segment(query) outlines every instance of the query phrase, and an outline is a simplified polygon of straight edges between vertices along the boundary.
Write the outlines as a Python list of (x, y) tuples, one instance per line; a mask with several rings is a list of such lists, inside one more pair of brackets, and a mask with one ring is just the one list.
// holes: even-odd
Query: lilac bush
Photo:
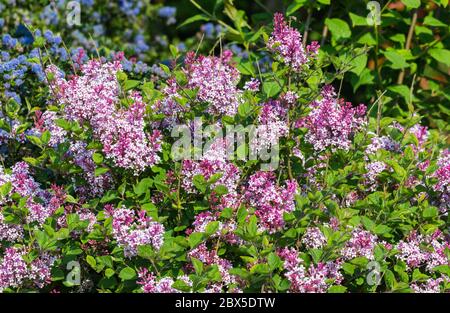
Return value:
[[(100, 55), (81, 49), (69, 57), (56, 48), (61, 42), (49, 33), (32, 32), (35, 44), (27, 57), (14, 57), (5, 51), (1, 56), (0, 75), (6, 85), (1, 96), (0, 143), (4, 155), (0, 169), (0, 292), (132, 292), (136, 293), (191, 292), (446, 292), (450, 290), (449, 184), (450, 158), (445, 134), (421, 124), (421, 117), (413, 109), (402, 117), (394, 118), (382, 116), (383, 94), (375, 95), (372, 104), (353, 104), (341, 98), (339, 77), (346, 69), (334, 73), (325, 71), (326, 59), (317, 42), (303, 43), (302, 35), (283, 14), (276, 13), (271, 28), (262, 28), (261, 47), (246, 46), (247, 58), (221, 46), (206, 56), (193, 50), (185, 54), (173, 48), (171, 63), (148, 66), (151, 70), (134, 73), (125, 52)], [(171, 151), (179, 138), (175, 134), (181, 124), (188, 134), (188, 156), (180, 160)], [(228, 127), (242, 130), (255, 126), (254, 136), (238, 143), (235, 137), (218, 136)], [(120, 7), (133, 16), (142, 9), (140, 1), (120, 1)], [(169, 25), (175, 23), (175, 8), (163, 7), (156, 13)], [(77, 265), (81, 281), (72, 281), (67, 270), (68, 263)], [(2, 45), (5, 50), (20, 46), (15, 38), (5, 36)], [(198, 117), (210, 128), (199, 135), (193, 131), (199, 127)], [(259, 157), (269, 150), (271, 159), (242, 157), (252, 151)], [(145, 53), (145, 47), (138, 37), (139, 53)], [(55, 18), (46, 12), (49, 22)]]

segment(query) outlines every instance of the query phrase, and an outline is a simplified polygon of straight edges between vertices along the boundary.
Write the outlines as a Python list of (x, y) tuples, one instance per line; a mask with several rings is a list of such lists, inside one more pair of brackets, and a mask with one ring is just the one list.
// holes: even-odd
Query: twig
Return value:
[(310, 8), (308, 8), (308, 13), (303, 36), (303, 47), (306, 47), (306, 45), (309, 33), (309, 29), (311, 21), (312, 13), (312, 9)]
[[(413, 15), (411, 24), (408, 32), (407, 39), (405, 46), (405, 49), (408, 50), (410, 49), (415, 26), (416, 24), (418, 15), (417, 10), (415, 10)], [(403, 82), (405, 74), (405, 69), (403, 69), (399, 74), (397, 82), (397, 84), (401, 85)]]
[[(325, 42), (328, 32), (328, 27), (325, 23), (322, 31), (322, 37), (321, 41), (320, 46), (323, 46)], [(327, 17), (328, 19), (331, 15), (332, 10), (332, 6), (330, 5), (327, 15)]]

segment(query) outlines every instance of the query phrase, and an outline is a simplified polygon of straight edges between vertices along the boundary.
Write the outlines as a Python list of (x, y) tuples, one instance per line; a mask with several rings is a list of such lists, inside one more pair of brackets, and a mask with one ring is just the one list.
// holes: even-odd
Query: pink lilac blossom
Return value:
[(240, 171), (238, 167), (226, 159), (227, 144), (225, 140), (216, 140), (204, 154), (201, 161), (185, 160), (183, 161), (182, 174), (183, 178), (182, 183), (183, 188), (189, 193), (196, 193), (192, 180), (197, 175), (202, 175), (206, 181), (216, 174), (222, 174), (222, 176), (210, 186), (213, 190), (217, 185), (224, 185), (227, 189), (229, 194), (236, 194), (237, 183), (240, 178)]
[(74, 164), (80, 167), (83, 171), (82, 175), (86, 183), (81, 185), (75, 185), (75, 188), (82, 201), (90, 197), (101, 196), (108, 190), (113, 187), (113, 182), (111, 174), (109, 172), (99, 175), (95, 175), (96, 165), (92, 158), (94, 151), (92, 150), (87, 150), (87, 144), (81, 141), (76, 141), (71, 143), (68, 151), (67, 156), (72, 158)]
[(283, 228), (285, 223), (284, 224), (283, 214), (292, 212), (295, 208), (294, 198), (297, 193), (298, 185), (295, 180), (290, 180), (286, 181), (286, 187), (281, 187), (276, 184), (276, 178), (274, 172), (268, 172), (258, 171), (249, 178), (247, 186), (245, 190), (245, 197), (249, 204), (256, 209), (255, 214), (259, 219), (261, 229), (273, 233)]
[[(174, 279), (170, 277), (164, 277), (159, 279), (152, 273), (145, 268), (142, 268), (138, 273), (138, 277), (137, 284), (141, 285), (143, 293), (180, 293), (180, 291), (172, 287), (173, 283), (174, 283)], [(187, 276), (183, 275), (177, 279), (184, 281), (188, 286), (192, 286), (192, 283)]]
[(87, 233), (88, 232), (92, 232), (93, 229), (96, 222), (97, 222), (97, 218), (95, 214), (92, 212), (86, 209), (82, 209), (77, 212), (77, 213), (79, 217), (80, 221), (89, 221), (89, 223), (86, 228)]
[(66, 119), (78, 121), (80, 124), (87, 123), (92, 127), (94, 135), (103, 144), (103, 148), (106, 158), (113, 160), (117, 166), (132, 170), (136, 176), (147, 167), (160, 162), (157, 153), (161, 151), (161, 135), (158, 130), (149, 135), (144, 131), (145, 125), (144, 118), (145, 106), (139, 93), (133, 91), (128, 98), (131, 102), (128, 108), (118, 108), (119, 104), (120, 85), (116, 77), (118, 72), (121, 68), (120, 62), (116, 61), (108, 63), (103, 63), (97, 60), (92, 60), (82, 66), (82, 76), (74, 75), (68, 82), (60, 75), (56, 75), (57, 69), (54, 65), (47, 69), (47, 73), (53, 73), (55, 78), (52, 82), (52, 86), (57, 92), (59, 103), (65, 105), (64, 112)]
[(297, 103), (297, 101), (299, 98), (298, 94), (292, 91), (289, 91), (287, 92), (281, 96), (280, 100), (283, 101), (289, 105), (293, 105)]
[(317, 266), (312, 265), (306, 270), (301, 259), (298, 256), (298, 251), (293, 248), (284, 248), (279, 251), (278, 254), (284, 262), (284, 268), (286, 271), (285, 276), (290, 282), (290, 292), (301, 293), (325, 293), (332, 284), (340, 284), (344, 278), (340, 272), (341, 265), (341, 261), (336, 261), (334, 262), (330, 261), (326, 263), (318, 263)]
[(164, 96), (163, 99), (158, 101), (153, 105), (151, 107), (154, 112), (158, 114), (162, 114), (166, 117), (160, 122), (154, 122), (152, 125), (153, 127), (162, 129), (166, 128), (171, 130), (180, 122), (180, 118), (183, 113), (189, 109), (189, 103), (182, 105), (176, 100), (182, 97), (179, 93), (179, 89), (175, 78), (171, 78), (167, 80), (167, 86), (163, 88), (162, 92)]
[(0, 263), (0, 292), (7, 288), (31, 287), (38, 288), (42, 288), (51, 282), (51, 268), (56, 259), (56, 258), (46, 253), (42, 254), (36, 258), (28, 265), (23, 258), (27, 252), (24, 249), (15, 247), (5, 249), (3, 257)]
[(15, 242), (19, 240), (19, 239), (23, 237), (23, 229), (20, 225), (5, 223), (3, 214), (0, 209), (0, 241)]
[(375, 162), (368, 163), (366, 167), (367, 171), (367, 172), (364, 176), (366, 181), (365, 182), (368, 186), (368, 190), (372, 191), (376, 189), (378, 181), (378, 176), (379, 176), (381, 172), (385, 171), (387, 169), (387, 165), (384, 162), (380, 161), (373, 161)]
[(276, 54), (277, 58), (295, 71), (298, 72), (307, 64), (311, 57), (317, 55), (319, 47), (318, 43), (314, 42), (305, 49), (303, 48), (301, 34), (295, 29), (287, 25), (283, 15), (280, 13), (275, 13), (274, 18), (274, 29), (268, 41), (267, 46), (269, 50)]
[(56, 124), (55, 120), (59, 118), (57, 113), (53, 111), (47, 111), (43, 113), (40, 111), (35, 111), (35, 131), (41, 135), (47, 130), (50, 134), (50, 139), (47, 145), (55, 146), (67, 140), (67, 132), (62, 128), (57, 125)]
[(351, 207), (356, 201), (360, 199), (360, 196), (359, 196), (357, 191), (352, 191), (348, 193), (344, 200), (344, 203), (345, 207)]
[[(420, 124), (416, 124), (409, 128), (408, 131), (409, 133), (414, 135), (417, 139), (418, 141), (418, 145), (411, 145), (413, 149), (415, 152), (419, 152), (424, 150), (424, 146), (429, 136), (429, 132), (427, 127), (425, 126), (421, 126)], [(405, 128), (397, 122), (394, 122), (392, 126), (392, 127), (396, 128), (402, 132), (404, 132)]]
[(323, 88), (321, 94), (322, 98), (311, 103), (311, 111), (308, 116), (296, 122), (296, 127), (308, 127), (308, 132), (305, 137), (306, 141), (313, 145), (315, 151), (322, 151), (329, 147), (334, 151), (338, 149), (349, 150), (351, 145), (351, 136), (362, 128), (366, 123), (365, 117), (366, 109), (362, 104), (357, 107), (352, 107), (350, 103), (343, 103), (335, 98), (336, 94), (332, 86), (328, 85)]
[(450, 249), (450, 244), (444, 237), (441, 231), (437, 230), (435, 233), (425, 236), (413, 231), (406, 239), (399, 242), (396, 246), (396, 249), (400, 252), (395, 256), (399, 259), (405, 262), (408, 269), (418, 268), (423, 265), (425, 265), (426, 270), (431, 272), (434, 267), (441, 265), (448, 265), (449, 261), (445, 253), (445, 249)]
[(280, 138), (287, 135), (289, 130), (286, 119), (287, 110), (281, 106), (279, 101), (270, 100), (264, 104), (258, 117), (258, 125), (255, 130), (254, 136), (251, 137), (250, 146), (252, 152), (256, 155), (260, 154), (274, 148), (274, 146), (278, 145)]
[(260, 85), (260, 81), (258, 79), (252, 78), (250, 80), (246, 82), (243, 88), (244, 90), (248, 90), (253, 92), (257, 92), (259, 89)]
[[(11, 189), (10, 194), (17, 193), (21, 196), (26, 198), (26, 206), (28, 210), (27, 222), (37, 222), (41, 224), (59, 208), (64, 201), (65, 196), (63, 194), (55, 192), (51, 193), (45, 190), (42, 190), (38, 184), (31, 175), (29, 165), (24, 162), (18, 162), (12, 167), (11, 174), (6, 174), (0, 165), (0, 184), (11, 183)], [(2, 199), (0, 203), (1, 204), (5, 201), (9, 201), (9, 196)], [(35, 197), (40, 200), (36, 202)], [(51, 187), (56, 189), (59, 187)]]
[(198, 88), (197, 99), (202, 102), (206, 102), (209, 104), (207, 112), (214, 115), (226, 115), (233, 116), (237, 113), (237, 109), (241, 101), (241, 97), (242, 91), (238, 90), (237, 85), (240, 79), (239, 71), (231, 65), (232, 52), (229, 50), (225, 50), (220, 57), (208, 56), (198, 56), (197, 58), (193, 52), (189, 53), (186, 58), (184, 70), (188, 80), (187, 88), (193, 89)]
[[(365, 155), (375, 154), (378, 150), (383, 149), (389, 151), (398, 151), (400, 148), (400, 144), (397, 142), (386, 136), (376, 136), (372, 138), (371, 137), (371, 142), (367, 147), (365, 151)], [(366, 155), (366, 160), (368, 160), (367, 156)]]
[(144, 171), (146, 167), (159, 163), (160, 158), (155, 152), (161, 151), (161, 132), (155, 129), (149, 137), (144, 131), (145, 126), (144, 122), (145, 106), (140, 95), (136, 92), (131, 94), (132, 103), (129, 109), (117, 111), (113, 120), (108, 121), (111, 123), (110, 127), (106, 127), (100, 135), (100, 139), (103, 144), (103, 151), (106, 157), (114, 161), (117, 166), (124, 168), (132, 169), (136, 175)]
[(305, 233), (302, 238), (302, 243), (308, 248), (313, 248), (317, 249), (321, 248), (325, 246), (327, 242), (326, 238), (322, 232), (318, 227), (308, 227)]
[(43, 195), (44, 191), (40, 189), (39, 185), (30, 174), (30, 170), (28, 164), (24, 162), (17, 162), (12, 168), (12, 173), (10, 177), (10, 181), (12, 184), (12, 188), (11, 192), (17, 192), (20, 196), (25, 197), (33, 197), (38, 196), (38, 197)]
[(220, 214), (220, 209), (217, 210), (213, 207), (212, 210), (202, 212), (196, 215), (192, 224), (193, 228), (192, 229), (193, 232), (205, 232), (206, 228), (208, 224), (215, 221), (219, 221), (218, 229), (215, 233), (210, 235), (210, 238), (214, 238), (219, 237), (224, 241), (230, 244), (237, 244), (243, 241), (233, 233), (237, 228), (236, 222), (232, 219), (224, 221), (220, 221), (219, 220)]
[(450, 150), (446, 149), (441, 154), (438, 159), (437, 164), (438, 168), (431, 176), (438, 179), (433, 188), (436, 191), (440, 194), (440, 205), (439, 207), (440, 211), (444, 213), (447, 212), (450, 207)]
[(372, 234), (368, 231), (359, 228), (355, 228), (357, 229), (352, 230), (351, 237), (346, 243), (344, 247), (341, 252), (342, 256), (346, 259), (352, 259), (358, 257), (365, 257), (370, 260), (374, 260), (374, 254), (373, 254), (375, 246), (378, 240), (377, 236)]
[(112, 217), (113, 236), (119, 246), (121, 246), (124, 250), (124, 255), (127, 257), (131, 257), (137, 255), (137, 247), (143, 245), (151, 245), (155, 250), (159, 250), (163, 244), (164, 226), (160, 223), (153, 221), (152, 217), (147, 217), (145, 211), (140, 211), (136, 213), (134, 210), (124, 208), (114, 210)]
[(212, 265), (217, 265), (219, 271), (221, 275), (221, 280), (220, 284), (221, 289), (227, 286), (231, 285), (236, 284), (236, 277), (228, 272), (233, 267), (230, 261), (223, 258), (219, 257), (215, 249), (209, 249), (204, 242), (197, 247), (188, 252), (188, 257), (192, 257), (197, 259), (201, 261), (205, 266)]
[(415, 293), (440, 293), (440, 284), (447, 280), (441, 277), (436, 279), (430, 278), (425, 282), (421, 283), (413, 283), (412, 282), (411, 287)]

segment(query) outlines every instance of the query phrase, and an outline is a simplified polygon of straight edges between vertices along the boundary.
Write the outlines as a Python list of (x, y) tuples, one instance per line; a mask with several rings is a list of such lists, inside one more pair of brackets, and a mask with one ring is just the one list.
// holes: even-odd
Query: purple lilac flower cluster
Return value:
[(295, 29), (287, 25), (287, 24), (282, 13), (275, 13), (274, 18), (274, 30), (267, 44), (269, 50), (275, 53), (279, 59), (295, 71), (301, 71), (302, 67), (308, 63), (311, 58), (317, 55), (319, 47), (318, 42), (313, 42), (305, 48), (303, 47), (301, 34)]
[(362, 128), (366, 124), (365, 117), (366, 108), (363, 104), (355, 108), (349, 103), (343, 103), (336, 99), (336, 94), (332, 86), (327, 86), (322, 89), (322, 98), (311, 103), (312, 110), (306, 118), (301, 119), (296, 123), (298, 127), (304, 127), (308, 128), (308, 132), (305, 137), (306, 141), (313, 145), (315, 151), (321, 151), (330, 148), (334, 151), (338, 149), (349, 150), (351, 143), (351, 137), (354, 133)]
[(286, 119), (287, 119), (287, 110), (282, 105), (280, 101), (271, 100), (263, 105), (258, 120), (258, 125), (255, 131), (255, 136), (250, 143), (250, 146), (253, 152), (258, 154), (262, 151), (268, 151), (278, 145), (280, 138), (286, 136), (289, 130)]
[[(0, 200), (0, 206), (11, 201), (11, 195), (15, 193), (26, 198), (26, 205), (28, 210), (27, 221), (28, 223), (36, 222), (39, 224), (43, 224), (46, 219), (50, 216), (61, 206), (64, 201), (64, 194), (58, 192), (50, 193), (49, 191), (41, 189), (39, 185), (31, 175), (29, 165), (24, 162), (18, 162), (13, 166), (10, 174), (6, 173), (0, 165), (0, 186), (6, 184), (10, 184), (11, 188), (8, 196)], [(7, 234), (12, 230), (7, 226), (1, 228), (8, 233), (0, 235), (2, 237), (6, 237), (10, 239), (19, 239), (13, 234)]]
[(137, 255), (137, 247), (143, 245), (150, 245), (156, 250), (160, 249), (164, 241), (163, 234), (164, 236), (164, 226), (161, 224), (155, 221), (150, 217), (146, 216), (146, 212), (143, 210), (136, 213), (134, 210), (123, 207), (112, 211), (112, 220), (113, 236), (119, 246), (124, 249), (124, 255), (127, 257), (132, 257)]
[(377, 243), (378, 239), (376, 235), (374, 235), (368, 231), (358, 228), (352, 230), (351, 234), (351, 238), (347, 241), (344, 247), (341, 252), (342, 256), (346, 259), (352, 259), (356, 257), (365, 257), (370, 260), (374, 260), (374, 248)]
[(10, 248), (6, 248), (3, 257), (0, 262), (0, 293), (6, 288), (16, 288), (20, 287), (27, 288), (41, 288), (51, 282), (51, 268), (56, 258), (47, 253), (42, 254), (29, 263), (24, 260), (24, 256), (26, 255), (26, 251), (19, 248), (12, 247)]
[(284, 262), (285, 276), (290, 282), (289, 292), (310, 293), (323, 293), (327, 291), (330, 285), (334, 283), (338, 285), (342, 282), (343, 278), (342, 274), (340, 273), (341, 263), (338, 261), (335, 262), (319, 263), (315, 266), (311, 264), (307, 270), (303, 264), (303, 260), (298, 256), (299, 252), (293, 248), (284, 248), (279, 251), (278, 254)]
[[(191, 250), (188, 254), (189, 257), (199, 259), (204, 265), (215, 265), (217, 266), (221, 276), (221, 282), (210, 284), (205, 292), (220, 292), (224, 291), (224, 288), (231, 287), (237, 283), (236, 276), (229, 273), (229, 270), (233, 267), (231, 262), (223, 258), (219, 257), (217, 253), (214, 249), (209, 249), (204, 243)], [(235, 292), (239, 291), (236, 288), (234, 291)]]
[(249, 177), (248, 185), (245, 190), (245, 197), (251, 206), (257, 208), (255, 213), (260, 220), (260, 225), (262, 229), (272, 233), (282, 229), (285, 223), (283, 218), (283, 214), (292, 212), (294, 210), (295, 206), (294, 198), (297, 193), (298, 185), (295, 180), (290, 181), (286, 181), (286, 187), (280, 187), (275, 183), (276, 179), (274, 172), (267, 172), (259, 171)]
[(400, 252), (395, 256), (399, 259), (405, 262), (408, 269), (418, 268), (425, 265), (426, 270), (431, 272), (434, 267), (441, 265), (448, 265), (448, 260), (444, 250), (450, 249), (450, 241), (446, 240), (443, 234), (440, 230), (438, 230), (430, 235), (425, 236), (414, 231), (404, 240), (400, 241), (396, 246), (396, 249)]
[(139, 93), (133, 92), (129, 98), (131, 102), (129, 108), (117, 108), (119, 100), (120, 86), (116, 77), (117, 73), (121, 68), (120, 62), (104, 63), (96, 60), (92, 60), (82, 67), (82, 75), (73, 77), (67, 81), (59, 73), (55, 67), (49, 67), (48, 72), (53, 74), (55, 78), (52, 82), (53, 87), (57, 90), (60, 103), (65, 104), (64, 111), (66, 119), (78, 121), (81, 125), (85, 122), (89, 123), (93, 130), (94, 134), (102, 143), (105, 156), (113, 161), (117, 166), (131, 170), (137, 175), (148, 167), (160, 162), (157, 153), (161, 150), (160, 133), (157, 129), (150, 135), (144, 132), (145, 125), (144, 118), (145, 106)]
[(237, 87), (240, 77), (239, 71), (235, 67), (231, 65), (232, 52), (226, 49), (220, 57), (208, 56), (210, 57), (200, 56), (196, 57), (193, 52), (188, 54), (185, 61), (185, 72), (188, 79), (187, 88), (198, 88), (197, 99), (198, 101), (210, 103), (207, 110), (209, 114), (228, 115), (232, 116), (237, 113), (237, 109), (241, 101), (241, 92)]

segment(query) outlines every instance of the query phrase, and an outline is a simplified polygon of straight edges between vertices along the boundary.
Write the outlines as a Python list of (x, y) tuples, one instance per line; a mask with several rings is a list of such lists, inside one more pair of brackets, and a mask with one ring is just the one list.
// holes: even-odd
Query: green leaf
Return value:
[(262, 88), (264, 92), (268, 98), (272, 97), (276, 95), (281, 91), (281, 87), (279, 83), (275, 81), (267, 81), (263, 83), (263, 88)]
[(343, 20), (336, 18), (326, 18), (325, 23), (328, 27), (332, 35), (332, 36), (336, 41), (342, 38), (344, 39), (346, 38), (350, 38), (351, 36), (351, 31), (347, 23)]
[(27, 135), (26, 138), (33, 144), (38, 146), (42, 146), (42, 141), (39, 137), (31, 135)]
[(107, 268), (105, 271), (105, 275), (108, 279), (109, 278), (115, 274), (115, 271), (110, 268)]
[(186, 284), (187, 283), (181, 280), (176, 280), (172, 285), (173, 288), (186, 292), (189, 292), (191, 288), (190, 286)]
[(357, 15), (350, 12), (349, 14), (350, 18), (352, 21), (352, 25), (353, 27), (358, 26), (368, 26), (367, 22), (367, 18), (362, 16)]
[(34, 39), (33, 46), (37, 48), (42, 48), (45, 44), (45, 40), (44, 38), (40, 36), (36, 36)]
[(242, 61), (242, 60), (237, 64), (237, 68), (240, 73), (244, 75), (250, 75), (255, 76), (255, 71), (253, 65), (251, 61)]
[(390, 270), (386, 270), (384, 274), (384, 279), (386, 283), (387, 286), (392, 290), (394, 287), (396, 283), (396, 281), (394, 273)]
[(41, 136), (42, 143), (43, 142), (46, 146), (50, 140), (51, 135), (49, 131), (47, 130), (43, 132)]
[(367, 62), (368, 58), (367, 54), (362, 54), (353, 59), (352, 64), (352, 68), (349, 70), (359, 76), (366, 67)]
[(221, 217), (225, 219), (228, 219), (232, 217), (232, 212), (233, 212), (232, 208), (228, 207), (229, 208), (225, 208), (221, 211), (220, 216)]
[(433, 206), (429, 206), (424, 209), (422, 214), (424, 218), (432, 218), (437, 216), (438, 214), (439, 213), (437, 208)]
[(410, 100), (411, 96), (410, 90), (407, 86), (403, 85), (395, 85), (393, 86), (389, 86), (387, 89), (402, 96), (405, 100), (406, 103), (410, 103), (412, 101)]
[(95, 172), (95, 175), (96, 177), (101, 175), (104, 174), (110, 170), (107, 168), (99, 167), (101, 168), (96, 168), (94, 174)]
[(146, 193), (150, 188), (153, 184), (153, 180), (151, 178), (147, 177), (145, 178), (143, 178), (138, 184), (133, 187), (135, 194), (139, 196)]
[(394, 170), (395, 173), (402, 179), (406, 178), (407, 172), (406, 170), (395, 161), (391, 161), (390, 164)]
[(283, 263), (279, 257), (278, 256), (278, 255), (272, 252), (268, 255), (268, 257), (267, 258), (270, 270), (272, 271), (279, 268)]
[(421, 0), (401, 0), (401, 2), (403, 2), (409, 10), (410, 9), (414, 9), (419, 7), (421, 2), (419, 1)]
[(250, 103), (246, 102), (243, 102), (245, 103), (240, 104), (238, 108), (238, 112), (240, 116), (244, 118), (251, 114), (251, 113), (253, 109)]
[(251, 238), (255, 237), (257, 233), (257, 219), (255, 215), (252, 215), (249, 220), (249, 222), (247, 226), (247, 230), (248, 234)]
[(399, 34), (401, 33), (397, 34), (396, 34), (388, 38), (392, 41), (400, 43), (403, 46), (405, 44), (406, 40), (406, 38), (404, 34)]
[(192, 249), (196, 247), (203, 241), (204, 235), (203, 233), (198, 232), (194, 232), (189, 235), (188, 242), (190, 246), (191, 250)]
[(137, 248), (138, 254), (139, 256), (145, 259), (151, 260), (154, 257), (155, 253), (152, 247), (148, 245), (141, 245), (143, 246), (138, 246), (138, 250)]
[(423, 281), (428, 279), (429, 277), (429, 276), (422, 273), (421, 273), (419, 269), (414, 269), (413, 273), (412, 278), (414, 281)]
[(382, 224), (378, 225), (377, 225), (374, 230), (375, 234), (380, 235), (387, 233), (391, 230), (391, 228), (385, 225), (380, 225)]
[(190, 259), (193, 265), (195, 271), (197, 275), (201, 275), (203, 271), (203, 263), (199, 260), (193, 257), (190, 257)]
[(194, 185), (200, 192), (205, 193), (207, 186), (205, 179), (202, 175), (195, 175), (192, 181)]
[(94, 162), (97, 164), (101, 164), (103, 161), (103, 157), (101, 153), (96, 152), (94, 153), (93, 153), (92, 157)]
[(219, 221), (213, 221), (209, 223), (208, 224), (205, 229), (205, 234), (209, 236), (213, 235), (219, 228)]
[(0, 194), (2, 197), (6, 197), (10, 192), (12, 189), (12, 183), (10, 182), (5, 182), (7, 183), (2, 183), (4, 184), (0, 186)]
[(126, 91), (130, 90), (136, 87), (140, 84), (140, 81), (138, 80), (127, 80), (126, 82), (125, 80), (124, 87), (125, 91)]
[(97, 264), (95, 258), (93, 256), (89, 255), (87, 257), (86, 255), (86, 260), (89, 265), (94, 269), (96, 269)]
[(347, 291), (347, 287), (338, 285), (334, 285), (330, 287), (327, 291), (329, 293), (345, 293)]
[(391, 63), (390, 67), (394, 69), (402, 69), (410, 66), (409, 65), (408, 63), (407, 63), (405, 58), (400, 54), (394, 51), (390, 50), (389, 51), (385, 51), (384, 54), (385, 56)]
[(362, 216), (361, 219), (361, 221), (365, 228), (369, 231), (373, 231), (373, 230), (376, 226), (375, 222), (374, 222), (369, 218), (366, 216)]
[(430, 15), (428, 16), (426, 16), (423, 23), (425, 25), (436, 27), (447, 27), (448, 25), (444, 23)]
[(176, 28), (180, 28), (189, 24), (199, 21), (209, 21), (209, 19), (206, 15), (202, 14), (197, 14), (187, 19), (182, 23)]
[(251, 267), (250, 272), (251, 273), (266, 274), (270, 273), (270, 269), (268, 265), (266, 264), (260, 263)]
[(39, 246), (42, 250), (54, 250), (57, 248), (56, 241), (55, 239), (49, 237), (49, 235), (44, 231), (39, 231), (39, 230), (35, 232), (35, 234), (36, 240)]
[(172, 57), (176, 58), (178, 54), (178, 50), (177, 47), (171, 44), (169, 46), (170, 51), (172, 55)]
[(430, 57), (431, 55), (435, 60), (448, 66), (450, 66), (450, 50), (437, 48), (433, 48), (429, 50)]
[(214, 189), (214, 191), (217, 195), (222, 196), (220, 195), (224, 195), (228, 193), (228, 188), (226, 186), (222, 185), (217, 185)]
[(293, 2), (287, 7), (286, 14), (286, 16), (290, 16), (291, 15), (304, 6), (304, 4), (308, 1), (306, 0), (297, 0)]
[(131, 280), (136, 278), (136, 272), (133, 268), (129, 267), (126, 267), (120, 271), (119, 276), (120, 277), (122, 281), (127, 280)]

